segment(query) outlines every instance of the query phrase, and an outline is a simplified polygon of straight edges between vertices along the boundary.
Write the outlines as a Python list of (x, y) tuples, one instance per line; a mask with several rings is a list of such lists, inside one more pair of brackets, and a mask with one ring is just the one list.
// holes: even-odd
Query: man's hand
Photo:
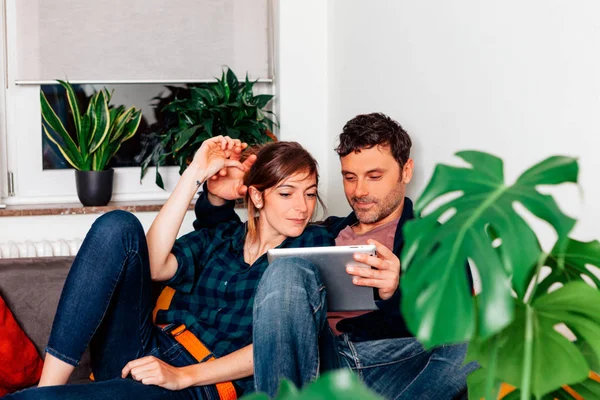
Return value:
[(360, 286), (367, 286), (379, 289), (379, 295), (382, 300), (386, 300), (392, 297), (399, 285), (400, 267), (400, 260), (392, 251), (382, 244), (371, 239), (367, 242), (376, 246), (377, 252), (377, 256), (370, 256), (366, 254), (357, 253), (353, 256), (355, 260), (373, 267), (377, 269), (372, 269), (361, 267), (346, 267), (347, 274), (353, 275), (353, 284)]
[(222, 168), (233, 167), (240, 169), (243, 173), (244, 166), (238, 160), (230, 158), (231, 156), (242, 151), (248, 144), (242, 143), (239, 139), (235, 139), (225, 136), (218, 136), (204, 140), (201, 146), (196, 152), (193, 158), (192, 163), (202, 175), (197, 177), (199, 182), (209, 178), (218, 173)]
[[(234, 200), (243, 197), (248, 189), (243, 183), (244, 175), (256, 161), (256, 155), (252, 154), (242, 163), (243, 171), (235, 167), (228, 167), (222, 168), (219, 172), (209, 179), (207, 183), (208, 191), (207, 195), (210, 202), (216, 206), (223, 205), (226, 200)], [(231, 160), (240, 161), (242, 149), (236, 148), (230, 157)]]
[(134, 380), (138, 381), (146, 385), (156, 385), (171, 390), (180, 390), (189, 386), (187, 377), (184, 368), (180, 368), (174, 367), (155, 357), (151, 356), (141, 358), (131, 361), (122, 369), (122, 378), (127, 377), (130, 373)]

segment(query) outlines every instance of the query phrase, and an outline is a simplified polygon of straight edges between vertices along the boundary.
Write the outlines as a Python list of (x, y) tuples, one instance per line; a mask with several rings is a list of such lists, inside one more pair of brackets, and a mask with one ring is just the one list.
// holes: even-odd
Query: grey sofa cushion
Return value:
[[(22, 328), (34, 343), (39, 353), (43, 356), (62, 289), (68, 272), (74, 257), (39, 257), (37, 258), (0, 259), (0, 293)], [(71, 378), (70, 382), (79, 382), (86, 381), (91, 371), (89, 354), (87, 350)]]

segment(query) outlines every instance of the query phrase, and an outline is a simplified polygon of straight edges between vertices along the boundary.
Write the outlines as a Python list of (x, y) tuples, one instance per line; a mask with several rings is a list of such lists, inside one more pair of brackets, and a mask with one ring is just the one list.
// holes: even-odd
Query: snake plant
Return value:
[(141, 111), (133, 107), (126, 109), (123, 105), (115, 108), (110, 106), (111, 94), (105, 88), (93, 94), (87, 105), (86, 113), (81, 113), (79, 105), (72, 86), (69, 82), (57, 81), (65, 88), (72, 118), (75, 128), (75, 132), (68, 132), (60, 119), (50, 105), (44, 94), (40, 91), (40, 98), (43, 121), (42, 126), (45, 134), (58, 148), (60, 152), (67, 162), (76, 169), (82, 171), (101, 171), (106, 169), (108, 163), (119, 149), (122, 143), (134, 136), (141, 121)]

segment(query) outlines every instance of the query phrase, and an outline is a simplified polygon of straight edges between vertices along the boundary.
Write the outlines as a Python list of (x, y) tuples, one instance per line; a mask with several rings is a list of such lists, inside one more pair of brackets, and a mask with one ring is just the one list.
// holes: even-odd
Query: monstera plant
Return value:
[[(600, 265), (600, 245), (598, 241), (580, 242), (568, 236), (576, 221), (563, 213), (552, 196), (539, 191), (539, 185), (554, 186), (566, 183), (577, 183), (578, 164), (576, 159), (562, 156), (551, 157), (528, 169), (511, 185), (505, 184), (502, 160), (492, 155), (474, 151), (464, 151), (456, 154), (469, 164), (468, 168), (438, 165), (429, 183), (415, 206), (422, 217), (406, 224), (404, 233), (406, 240), (402, 255), (401, 287), (403, 295), (401, 309), (410, 329), (425, 346), (469, 341), (467, 361), (476, 360), (482, 367), (469, 377), (469, 398), (497, 399), (500, 383), (512, 385), (512, 391), (505, 399), (576, 399), (600, 399), (599, 367), (600, 353)], [(554, 249), (548, 253), (543, 252), (536, 233), (519, 211), (524, 209), (553, 228), (557, 238)], [(480, 286), (478, 292), (472, 295), (465, 268), (467, 260)]]

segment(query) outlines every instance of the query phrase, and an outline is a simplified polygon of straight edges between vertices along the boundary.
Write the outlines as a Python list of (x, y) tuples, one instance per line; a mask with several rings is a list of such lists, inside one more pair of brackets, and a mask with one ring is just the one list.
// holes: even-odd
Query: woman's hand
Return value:
[(203, 176), (197, 180), (203, 181), (213, 176), (222, 169), (226, 167), (233, 167), (244, 171), (245, 167), (239, 162), (239, 158), (234, 155), (241, 153), (242, 150), (247, 147), (247, 143), (243, 143), (238, 139), (232, 139), (228, 137), (217, 136), (212, 138), (205, 140), (200, 148), (195, 154), (192, 162), (199, 170), (203, 172)]
[(122, 369), (122, 378), (126, 378), (130, 373), (134, 380), (138, 381), (146, 385), (154, 385), (162, 387), (169, 390), (180, 390), (190, 386), (188, 378), (184, 368), (180, 368), (174, 367), (153, 356), (149, 356), (131, 361)]

